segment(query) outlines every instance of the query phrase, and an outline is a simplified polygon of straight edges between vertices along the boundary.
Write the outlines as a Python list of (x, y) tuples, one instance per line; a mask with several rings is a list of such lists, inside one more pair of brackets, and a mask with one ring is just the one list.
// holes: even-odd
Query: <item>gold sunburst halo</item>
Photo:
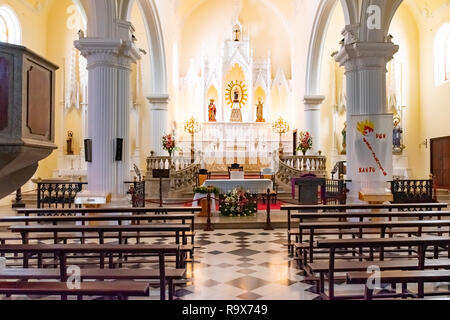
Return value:
[(234, 100), (233, 98), (234, 90), (235, 88), (239, 88), (241, 93), (241, 97), (239, 103), (240, 109), (242, 109), (246, 104), (248, 100), (248, 90), (246, 85), (244, 81), (240, 81), (236, 80), (237, 81), (231, 81), (228, 85), (226, 90), (226, 94), (225, 99), (226, 97), (226, 102), (232, 109)]

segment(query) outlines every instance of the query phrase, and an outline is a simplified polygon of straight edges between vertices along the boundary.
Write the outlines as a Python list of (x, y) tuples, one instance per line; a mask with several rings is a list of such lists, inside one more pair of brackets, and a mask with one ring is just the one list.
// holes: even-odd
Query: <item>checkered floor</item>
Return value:
[[(197, 230), (194, 263), (187, 263), (187, 281), (177, 285), (175, 295), (177, 300), (314, 300), (319, 299), (312, 284), (304, 281), (303, 273), (297, 266), (295, 261), (290, 257), (284, 244), (287, 242), (285, 229), (275, 231), (249, 230), (218, 230), (208, 233)], [(363, 286), (352, 286), (341, 283), (337, 283), (334, 288), (337, 295), (363, 294)], [(449, 288), (448, 284), (440, 285), (425, 285), (425, 291), (443, 291), (448, 292)], [(33, 300), (51, 300), (60, 298), (48, 296), (38, 297), (15, 296), (14, 300), (28, 299)], [(159, 300), (159, 287), (153, 286), (150, 292), (150, 297), (142, 299), (149, 300)], [(160, 239), (152, 243), (163, 244), (171, 241), (168, 239)], [(140, 264), (128, 266), (134, 268), (141, 268)], [(441, 295), (440, 299), (449, 299), (450, 297)], [(415, 291), (414, 286), (409, 286), (411, 290)], [(0, 296), (0, 301), (6, 297)]]
[(279, 231), (267, 232), (259, 230), (247, 230), (243, 231), (229, 230), (220, 230), (210, 233), (201, 233), (196, 235), (196, 244), (201, 247), (195, 251), (195, 263), (188, 268), (188, 277), (191, 279), (186, 286), (177, 290), (175, 295), (181, 300), (213, 300), (217, 299), (236, 300), (242, 299), (247, 300), (267, 299), (276, 300), (308, 300), (318, 298), (316, 294), (309, 292), (311, 284), (302, 283), (303, 277), (301, 271), (297, 267), (295, 261), (288, 257), (287, 247), (282, 244), (287, 243), (286, 232)]

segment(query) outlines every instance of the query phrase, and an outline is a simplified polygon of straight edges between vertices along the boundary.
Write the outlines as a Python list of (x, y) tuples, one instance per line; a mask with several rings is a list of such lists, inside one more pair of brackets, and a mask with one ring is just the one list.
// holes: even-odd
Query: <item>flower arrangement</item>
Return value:
[(303, 155), (306, 155), (307, 151), (312, 149), (313, 144), (313, 140), (312, 137), (309, 132), (300, 132), (300, 142), (298, 148), (297, 146), (297, 151), (302, 151)]
[(207, 187), (201, 186), (199, 187), (194, 187), (193, 192), (197, 194), (208, 194), (208, 189), (210, 188), (211, 190), (211, 194), (213, 194), (217, 196), (219, 195), (219, 189), (215, 187)]
[(176, 142), (175, 138), (173, 134), (168, 134), (162, 137), (162, 143), (163, 149), (167, 151), (168, 152), (171, 157), (173, 152), (173, 151), (178, 150), (178, 147), (176, 146)]
[(257, 207), (256, 202), (253, 198), (252, 195), (241, 188), (235, 188), (230, 194), (224, 195), (223, 200), (220, 207), (220, 211), (223, 216), (233, 217), (249, 216), (253, 216), (257, 211)]

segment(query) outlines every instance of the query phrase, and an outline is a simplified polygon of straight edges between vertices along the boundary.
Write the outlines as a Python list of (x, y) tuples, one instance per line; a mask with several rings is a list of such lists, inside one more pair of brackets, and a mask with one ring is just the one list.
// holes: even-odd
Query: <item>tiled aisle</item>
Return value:
[(309, 300), (319, 297), (308, 291), (312, 286), (302, 282), (303, 278), (292, 259), (288, 257), (287, 248), (282, 244), (286, 242), (286, 232), (277, 231), (267, 232), (260, 230), (218, 230), (210, 233), (200, 232), (196, 234), (196, 242), (201, 248), (195, 250), (195, 262), (193, 267), (189, 266), (188, 275), (193, 280), (185, 286), (176, 291), (176, 296), (184, 300), (211, 300), (220, 299), (233, 300), (238, 299), (250, 300), (261, 299), (284, 300)]

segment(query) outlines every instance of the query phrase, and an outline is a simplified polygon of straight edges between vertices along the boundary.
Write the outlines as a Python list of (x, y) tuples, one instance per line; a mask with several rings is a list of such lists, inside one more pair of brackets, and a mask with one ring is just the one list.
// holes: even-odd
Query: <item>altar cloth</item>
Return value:
[(263, 179), (231, 180), (209, 180), (205, 181), (204, 186), (206, 187), (213, 186), (219, 189), (220, 194), (226, 194), (232, 192), (236, 188), (242, 188), (246, 191), (252, 194), (266, 194), (268, 189), (273, 190), (273, 181), (268, 179)]

